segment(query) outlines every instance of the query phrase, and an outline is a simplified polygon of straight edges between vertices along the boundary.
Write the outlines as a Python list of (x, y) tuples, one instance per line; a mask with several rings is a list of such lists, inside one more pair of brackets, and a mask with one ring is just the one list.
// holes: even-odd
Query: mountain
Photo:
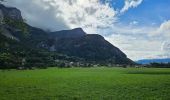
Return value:
[[(127, 57), (122, 51), (104, 39), (105, 38), (100, 35), (96, 34), (87, 34), (80, 28), (78, 28), (70, 30), (66, 30), (54, 32), (47, 32), (41, 29), (33, 27), (24, 22), (23, 17), (22, 19), (21, 12), (17, 8), (5, 7), (4, 5), (0, 4), (0, 48), (1, 46), (0, 53), (0, 61), (2, 65), (3, 66), (12, 62), (14, 63), (21, 64), (22, 60), (25, 59), (27, 63), (30, 63), (26, 66), (40, 66), (45, 65), (52, 66), (47, 64), (52, 63), (54, 67), (55, 66), (62, 62), (63, 63), (67, 62), (67, 63), (71, 62), (75, 63), (92, 64), (100, 64), (104, 65), (113, 64), (134, 64), (134, 62), (128, 58)], [(7, 55), (11, 59), (7, 62), (5, 61)], [(12, 57), (14, 58), (18, 58), (18, 61), (16, 62), (17, 59), (12, 59)]]
[(132, 64), (132, 61), (129, 59), (127, 57), (121, 50), (114, 46), (110, 43), (104, 39), (105, 38), (100, 35), (96, 34), (86, 34), (81, 28), (77, 28), (72, 30), (62, 31), (50, 33), (52, 38), (50, 39), (54, 40), (52, 46), (54, 47), (54, 51), (71, 56), (75, 56), (83, 59), (88, 62), (106, 63), (125, 64)]
[(157, 63), (170, 63), (170, 58), (167, 58), (163, 59), (145, 59), (137, 61), (136, 63), (143, 64)]

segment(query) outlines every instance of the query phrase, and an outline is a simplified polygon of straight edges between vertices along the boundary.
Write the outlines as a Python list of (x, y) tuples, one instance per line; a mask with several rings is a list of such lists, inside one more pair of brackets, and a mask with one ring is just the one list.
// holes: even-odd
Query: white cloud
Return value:
[[(151, 26), (141, 27), (143, 26), (134, 27), (130, 25), (129, 26), (123, 25), (114, 27), (112, 31), (112, 33), (116, 33), (117, 34), (106, 35), (105, 38), (113, 44), (118, 47), (127, 54), (128, 57), (134, 60), (144, 59), (155, 58), (170, 58), (170, 40), (169, 33), (170, 31), (168, 31), (169, 29), (169, 21), (165, 22), (163, 22), (159, 27)], [(153, 33), (154, 32), (156, 33)]]
[(100, 0), (28, 0), (11, 0), (6, 2), (8, 3), (6, 4), (14, 6), (22, 10), (23, 16), (24, 17), (27, 19), (28, 23), (34, 26), (42, 28), (46, 28), (50, 29), (54, 31), (66, 29), (81, 27), (88, 33), (96, 33), (99, 27), (100, 28), (110, 27), (116, 20), (116, 13), (117, 13), (114, 9), (110, 7), (108, 3), (104, 4), (102, 4), (98, 1)]
[(163, 22), (160, 26), (160, 27), (150, 33), (153, 35), (160, 35), (165, 37), (170, 38), (170, 20)]
[(62, 18), (56, 18), (55, 14), (56, 14), (57, 11), (58, 10), (52, 7), (49, 7), (51, 6), (44, 1), (46, 0), (6, 0), (5, 4), (10, 6), (11, 8), (11, 6), (16, 7), (21, 10), (22, 14), (22, 15), (27, 21), (27, 23), (35, 27), (38, 27), (44, 29), (57, 29), (55, 30), (62, 29), (69, 29), (68, 24), (67, 26)]
[(64, 19), (60, 17), (56, 18), (56, 12), (60, 13), (59, 12), (58, 9), (54, 8), (47, 3), (46, 4), (46, 0), (6, 0), (5, 4), (11, 7), (12, 5), (12, 7), (16, 7), (21, 10), (22, 14), (22, 16), (28, 21), (26, 22), (33, 26), (45, 29), (57, 29), (55, 30), (62, 29), (69, 29), (69, 26), (67, 25), (66, 24), (63, 20)]
[(138, 25), (140, 23), (137, 21), (131, 21), (133, 22), (130, 22), (130, 25), (134, 26), (132, 25)]
[(125, 0), (125, 4), (123, 8), (122, 8), (120, 12), (122, 13), (126, 12), (129, 8), (134, 8), (141, 4), (143, 0)]
[(170, 58), (170, 20), (166, 21), (164, 21), (160, 26), (149, 32), (149, 35), (152, 37), (157, 37), (158, 38), (159, 37), (161, 39), (162, 43), (161, 47), (162, 51), (162, 54), (158, 56), (160, 56), (162, 58)]
[[(128, 57), (134, 60), (144, 59), (149, 58), (157, 58), (159, 54), (160, 55), (163, 54), (163, 53), (160, 47), (161, 47), (162, 43), (163, 42), (156, 40), (158, 39), (152, 39), (152, 37), (147, 37), (147, 38), (143, 36), (141, 35), (143, 34), (134, 35), (118, 34), (113, 34), (109, 36), (104, 37), (107, 38), (105, 39), (111, 42), (113, 44), (118, 47), (124, 52), (125, 52), (125, 55), (126, 53)], [(150, 39), (147, 39), (148, 38)]]
[(163, 54), (159, 55), (162, 57), (165, 58), (170, 58), (170, 38), (169, 40), (165, 40), (162, 44), (162, 47), (161, 47)]
[(98, 0), (77, 0), (71, 3), (71, 5), (65, 1), (63, 5), (62, 6), (63, 0), (60, 2), (57, 0), (55, 6), (58, 5), (61, 12), (63, 12), (58, 16), (62, 17), (67, 24), (71, 28), (81, 27), (88, 33), (96, 33), (97, 30), (101, 28), (110, 27), (112, 24), (116, 19), (116, 11), (113, 9), (108, 6), (110, 5), (104, 4), (106, 5), (101, 4)]
[(162, 44), (162, 50), (170, 53), (170, 41), (164, 41)]

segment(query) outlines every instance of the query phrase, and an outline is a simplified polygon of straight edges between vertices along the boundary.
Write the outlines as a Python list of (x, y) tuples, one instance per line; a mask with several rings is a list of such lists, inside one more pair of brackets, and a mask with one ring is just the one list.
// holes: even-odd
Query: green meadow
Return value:
[(0, 100), (170, 100), (170, 69), (165, 69), (143, 68), (65, 68), (61, 69), (57, 68), (49, 68), (47, 69), (23, 70), (0, 70)]

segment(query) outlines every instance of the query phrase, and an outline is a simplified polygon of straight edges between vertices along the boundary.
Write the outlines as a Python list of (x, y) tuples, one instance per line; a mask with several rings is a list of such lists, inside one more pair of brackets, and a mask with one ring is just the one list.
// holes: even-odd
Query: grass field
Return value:
[(136, 68), (73, 68), (65, 69), (49, 68), (47, 69), (26, 70), (24, 71), (14, 70), (8, 71), (0, 70), (0, 100), (170, 100), (170, 69), (158, 69)]

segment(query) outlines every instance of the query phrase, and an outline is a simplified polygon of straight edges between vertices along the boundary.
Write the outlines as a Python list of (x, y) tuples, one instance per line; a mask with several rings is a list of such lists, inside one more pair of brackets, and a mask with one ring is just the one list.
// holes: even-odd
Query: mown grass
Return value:
[(8, 71), (0, 70), (0, 100), (170, 100), (170, 69), (162, 69), (132, 68), (73, 68), (65, 69), (51, 68), (46, 69), (26, 70), (23, 71), (15, 70)]

